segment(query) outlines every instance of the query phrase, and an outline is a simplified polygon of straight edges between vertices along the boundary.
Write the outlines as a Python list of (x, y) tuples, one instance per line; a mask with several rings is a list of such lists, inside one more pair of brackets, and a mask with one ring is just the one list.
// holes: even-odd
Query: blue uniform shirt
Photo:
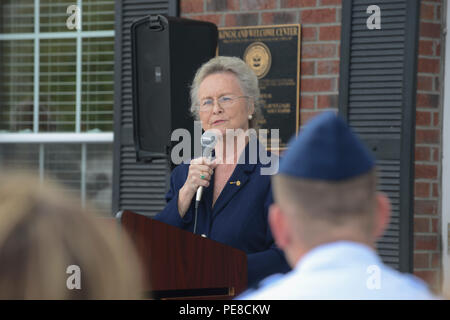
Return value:
[[(261, 175), (261, 168), (271, 166), (261, 164), (259, 154), (255, 165), (248, 162), (249, 143), (242, 154), (246, 157), (246, 162), (242, 164), (237, 164), (235, 169), (212, 208), (214, 176), (212, 176), (210, 186), (203, 189), (203, 195), (198, 209), (197, 234), (204, 234), (210, 239), (223, 243), (244, 251), (247, 255), (248, 269), (248, 284), (251, 285), (274, 273), (284, 273), (290, 270), (283, 253), (274, 243), (268, 222), (268, 208), (273, 202), (270, 179), (270, 175)], [(192, 232), (194, 227), (195, 197), (193, 199), (190, 207), (182, 219), (178, 211), (178, 195), (179, 191), (186, 181), (189, 168), (189, 164), (181, 164), (173, 170), (170, 180), (170, 189), (166, 195), (167, 205), (163, 211), (156, 215), (155, 219)], [(262, 147), (259, 143), (258, 150)]]

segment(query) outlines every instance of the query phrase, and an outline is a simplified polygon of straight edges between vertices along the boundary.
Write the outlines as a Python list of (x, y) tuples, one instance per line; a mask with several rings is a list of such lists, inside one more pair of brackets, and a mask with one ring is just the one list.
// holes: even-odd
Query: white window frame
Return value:
[[(14, 132), (0, 133), (0, 144), (39, 144), (39, 176), (44, 180), (44, 145), (55, 143), (69, 143), (81, 145), (81, 183), (80, 190), (82, 205), (85, 206), (86, 202), (86, 170), (87, 144), (113, 143), (114, 139), (113, 132), (82, 132), (81, 127), (82, 67), (82, 39), (87, 38), (95, 38), (110, 37), (114, 38), (115, 34), (114, 30), (98, 31), (82, 31), (82, 0), (77, 0), (77, 5), (80, 10), (80, 27), (78, 31), (56, 32), (49, 32), (41, 33), (39, 24), (40, 20), (40, 0), (34, 0), (34, 33), (14, 33), (0, 34), (0, 41), (9, 40), (34, 40), (34, 107), (33, 132)], [(40, 93), (39, 89), (40, 81), (40, 39), (76, 39), (76, 99), (75, 108), (76, 112), (75, 123), (75, 131), (70, 133), (64, 132), (39, 132), (39, 97)]]
[(76, 78), (75, 129), (75, 133), (85, 134), (81, 132), (81, 121), (82, 73), (82, 38), (91, 38), (114, 37), (115, 33), (115, 30), (95, 31), (82, 31), (82, 0), (77, 0), (77, 5), (80, 9), (80, 26), (79, 30), (71, 32), (50, 32), (40, 33), (40, 28), (39, 24), (40, 18), (40, 0), (34, 0), (34, 33), (16, 33), (0, 34), (0, 41), (5, 40), (34, 40), (34, 108), (33, 133), (37, 135), (42, 135), (39, 132), (39, 87), (40, 83), (39, 79), (40, 71), (40, 39), (76, 39)]

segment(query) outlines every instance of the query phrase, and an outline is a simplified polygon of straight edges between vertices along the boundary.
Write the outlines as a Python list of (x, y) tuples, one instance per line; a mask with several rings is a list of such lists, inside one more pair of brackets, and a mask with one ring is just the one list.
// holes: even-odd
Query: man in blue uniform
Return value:
[(402, 274), (383, 264), (374, 249), (376, 239), (381, 237), (389, 222), (390, 210), (390, 202), (385, 195), (376, 191), (377, 182), (374, 158), (362, 143), (339, 116), (329, 112), (320, 115), (307, 124), (297, 139), (293, 141), (281, 160), (279, 173), (272, 178), (275, 203), (270, 208), (269, 221), (276, 244), (283, 250), (287, 259), (293, 270), (284, 276), (272, 276), (263, 281), (258, 290), (248, 291), (242, 295), (240, 299), (430, 299), (434, 298), (422, 281), (412, 275)]

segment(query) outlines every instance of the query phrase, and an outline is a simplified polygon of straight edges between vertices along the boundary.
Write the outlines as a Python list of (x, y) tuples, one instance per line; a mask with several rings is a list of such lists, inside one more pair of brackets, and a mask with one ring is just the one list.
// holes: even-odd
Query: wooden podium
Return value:
[(247, 285), (247, 258), (244, 252), (221, 243), (194, 234), (130, 211), (121, 211), (117, 216), (121, 222), (122, 229), (128, 233), (134, 244), (143, 264), (146, 280), (144, 289), (157, 299), (230, 299), (244, 291)]

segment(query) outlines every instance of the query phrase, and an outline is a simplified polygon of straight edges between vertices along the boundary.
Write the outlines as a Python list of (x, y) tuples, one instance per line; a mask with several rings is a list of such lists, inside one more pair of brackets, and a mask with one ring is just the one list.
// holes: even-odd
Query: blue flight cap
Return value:
[(336, 115), (332, 112), (324, 112), (311, 120), (299, 134), (297, 138), (294, 136), (291, 140), (285, 153), (280, 161), (279, 174), (295, 177), (309, 179), (331, 181), (338, 181), (353, 178), (368, 172), (375, 166), (375, 160), (371, 153), (341, 117)]

